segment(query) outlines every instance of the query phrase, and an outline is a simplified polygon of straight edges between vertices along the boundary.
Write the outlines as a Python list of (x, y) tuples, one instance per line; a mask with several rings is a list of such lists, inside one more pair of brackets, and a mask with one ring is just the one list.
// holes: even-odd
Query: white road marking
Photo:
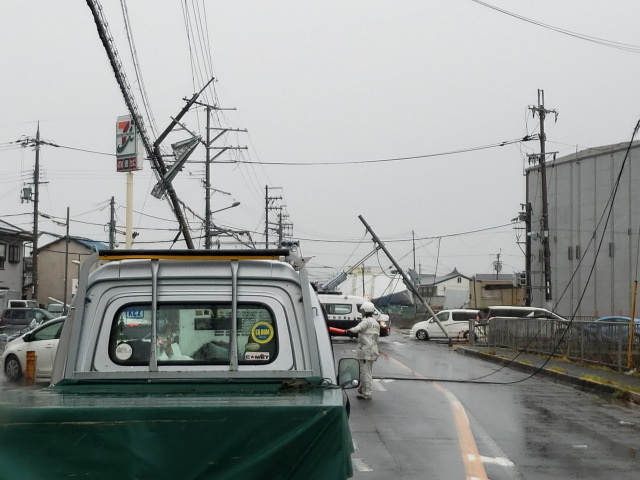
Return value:
[(513, 467), (514, 463), (509, 460), (508, 458), (502, 457), (491, 457), (481, 456), (480, 458), (483, 463), (488, 464), (486, 463), (493, 464), (494, 464), (507, 467)]
[(373, 389), (378, 390), (376, 391), (386, 392), (387, 390), (382, 383), (378, 380), (374, 380), (372, 384)]
[(360, 458), (353, 458), (352, 461), (353, 466), (359, 471), (362, 472), (369, 471), (373, 471), (373, 470), (364, 459)]

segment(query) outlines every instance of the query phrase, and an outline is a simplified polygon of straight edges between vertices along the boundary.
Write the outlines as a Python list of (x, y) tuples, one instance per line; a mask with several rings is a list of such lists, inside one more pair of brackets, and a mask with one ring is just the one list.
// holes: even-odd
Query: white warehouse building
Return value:
[[(640, 140), (588, 149), (574, 154), (546, 162), (547, 195), (550, 257), (551, 308), (565, 317), (595, 317), (609, 315), (630, 316), (633, 284), (637, 278), (640, 238)], [(544, 252), (542, 167), (538, 164), (526, 169), (526, 207), (522, 215), (528, 228), (526, 242), (529, 304), (533, 306), (546, 306), (546, 294), (544, 287)], [(635, 317), (640, 317), (638, 304)]]

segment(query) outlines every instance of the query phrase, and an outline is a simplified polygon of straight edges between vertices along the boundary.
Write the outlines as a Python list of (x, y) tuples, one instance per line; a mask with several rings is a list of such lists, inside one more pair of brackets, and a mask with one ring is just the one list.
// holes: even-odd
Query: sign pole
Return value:
[(133, 172), (127, 172), (126, 189), (126, 249), (132, 249), (133, 235), (132, 237), (133, 229), (132, 225), (133, 209)]

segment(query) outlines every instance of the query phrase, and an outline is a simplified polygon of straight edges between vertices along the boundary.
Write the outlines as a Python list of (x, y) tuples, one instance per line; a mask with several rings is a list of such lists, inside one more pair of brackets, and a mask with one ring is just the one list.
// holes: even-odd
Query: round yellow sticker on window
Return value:
[(274, 333), (273, 327), (270, 323), (263, 321), (255, 323), (252, 329), (252, 336), (255, 342), (260, 344), (264, 344), (269, 342), (273, 339)]

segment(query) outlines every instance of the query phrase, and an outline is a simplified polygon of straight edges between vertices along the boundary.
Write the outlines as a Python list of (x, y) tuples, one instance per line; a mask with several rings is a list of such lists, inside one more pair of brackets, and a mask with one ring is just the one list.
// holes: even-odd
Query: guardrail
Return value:
[[(491, 346), (510, 348), (532, 353), (553, 354), (587, 362), (600, 364), (623, 370), (627, 368), (627, 357), (629, 337), (629, 325), (587, 321), (565, 322), (551, 319), (531, 318), (503, 318), (497, 317), (490, 319), (484, 330), (486, 345)], [(632, 354), (632, 363), (635, 368), (640, 368), (640, 326), (636, 326)]]

